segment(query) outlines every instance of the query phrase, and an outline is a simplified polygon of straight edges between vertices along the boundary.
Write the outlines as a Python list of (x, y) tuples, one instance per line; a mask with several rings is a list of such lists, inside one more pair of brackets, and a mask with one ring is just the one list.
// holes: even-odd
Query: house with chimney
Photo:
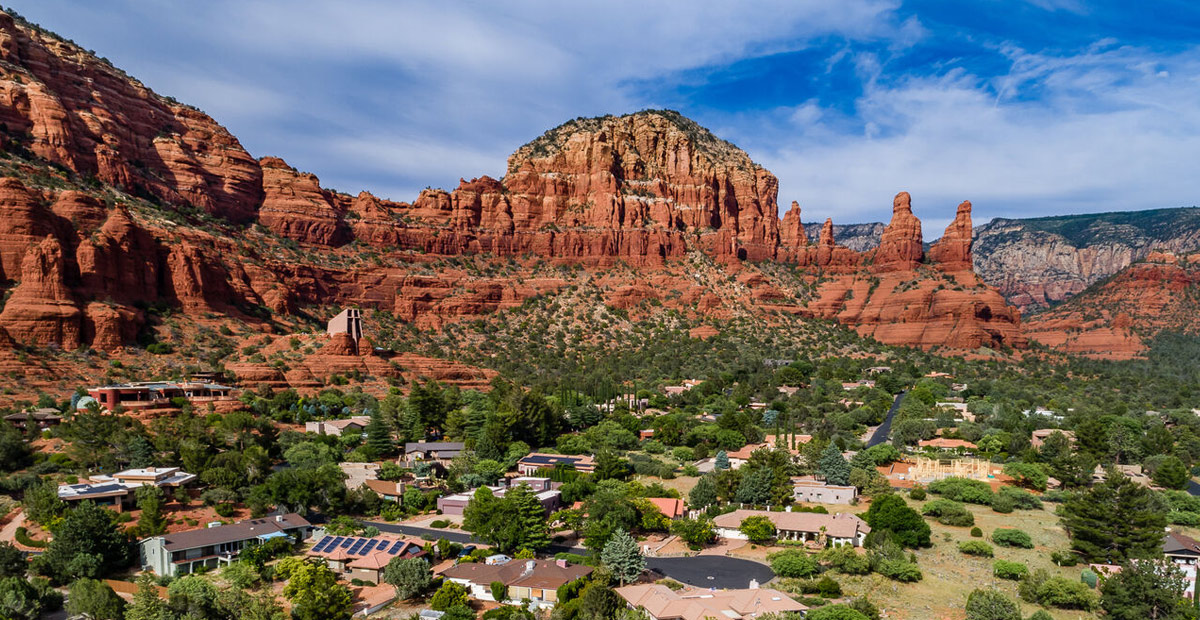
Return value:
[(496, 601), (490, 589), (493, 582), (503, 583), (506, 587), (506, 601), (530, 600), (534, 606), (543, 608), (552, 607), (557, 603), (557, 589), (561, 586), (591, 574), (592, 568), (585, 565), (573, 565), (564, 560), (511, 560), (504, 556), (499, 556), (484, 563), (463, 562), (441, 570), (440, 575), (444, 578), (464, 586), (473, 598), (485, 601)]
[(226, 525), (217, 522), (211, 523), (205, 528), (151, 537), (139, 542), (140, 564), (143, 570), (150, 570), (160, 576), (175, 577), (192, 573), (201, 568), (213, 568), (234, 562), (242, 550), (251, 546), (262, 544), (271, 539), (285, 537), (297, 542), (303, 541), (310, 536), (313, 526), (299, 514), (291, 513), (283, 515), (246, 520)]

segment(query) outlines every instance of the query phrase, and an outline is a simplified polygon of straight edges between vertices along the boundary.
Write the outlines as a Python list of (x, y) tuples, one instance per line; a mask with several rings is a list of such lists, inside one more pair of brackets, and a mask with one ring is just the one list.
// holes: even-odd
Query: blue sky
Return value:
[(425, 186), (453, 188), (461, 177), (503, 174), (506, 157), (518, 146), (570, 118), (662, 107), (675, 108), (738, 145), (779, 177), (781, 207), (798, 200), (808, 220), (887, 221), (893, 194), (908, 190), (929, 238), (938, 237), (960, 200), (973, 200), (977, 224), (989, 219), (1200, 204), (1200, 11), (1193, 3), (1170, 0), (1143, 3), (1058, 0), (900, 1), (896, 0), (776, 1), (451, 2), (210, 0), (184, 3), (167, 0), (10, 0), (6, 6), (104, 56), (162, 94), (196, 105), (230, 128), (254, 156), (275, 155), (320, 177), (323, 185), (355, 194), (361, 188), (394, 200), (411, 200)]

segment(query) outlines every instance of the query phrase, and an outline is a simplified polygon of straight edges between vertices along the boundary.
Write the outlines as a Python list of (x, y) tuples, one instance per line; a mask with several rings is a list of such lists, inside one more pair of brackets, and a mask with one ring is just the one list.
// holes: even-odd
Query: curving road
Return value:
[(891, 407), (885, 419), (876, 430), (865, 446), (868, 448), (884, 443), (888, 441), (893, 419), (907, 392), (908, 391), (902, 391), (897, 394)]
[(646, 558), (646, 567), (676, 580), (693, 586), (722, 589), (747, 588), (752, 579), (763, 585), (776, 576), (768, 566), (750, 560), (714, 555), (703, 556), (668, 558)]
[[(716, 555), (669, 558), (646, 558), (646, 567), (668, 577), (693, 586), (711, 588), (746, 588), (752, 579), (763, 585), (775, 577), (769, 566), (749, 560)], [(470, 534), (459, 532), (382, 522), (362, 521), (363, 525), (374, 526), (382, 532), (418, 536), (427, 535), (462, 544), (471, 544), (475, 542)], [(552, 554), (563, 552), (587, 554), (587, 548), (562, 545), (551, 545), (546, 551)]]

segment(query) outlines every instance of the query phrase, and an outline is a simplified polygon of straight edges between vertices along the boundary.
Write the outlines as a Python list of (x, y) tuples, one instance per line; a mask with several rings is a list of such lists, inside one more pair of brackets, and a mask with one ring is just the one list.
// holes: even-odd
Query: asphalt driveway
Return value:
[(754, 561), (723, 556), (696, 556), (694, 557), (660, 558), (646, 558), (647, 567), (673, 579), (693, 586), (723, 589), (746, 588), (753, 579), (762, 585), (776, 576), (768, 566)]

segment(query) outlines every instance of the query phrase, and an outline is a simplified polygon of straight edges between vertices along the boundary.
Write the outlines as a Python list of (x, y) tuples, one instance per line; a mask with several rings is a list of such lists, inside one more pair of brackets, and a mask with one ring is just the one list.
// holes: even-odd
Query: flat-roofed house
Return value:
[(371, 538), (327, 535), (320, 538), (306, 553), (307, 557), (320, 558), (335, 574), (344, 575), (348, 580), (357, 579), (378, 585), (382, 580), (383, 570), (392, 559), (399, 558), (427, 557), (421, 541), (389, 535), (382, 535)]
[(352, 416), (344, 419), (315, 421), (306, 422), (304, 431), (324, 435), (340, 436), (344, 433), (362, 433), (370, 421), (370, 416)]
[(182, 471), (179, 467), (148, 467), (120, 471), (111, 475), (94, 475), (89, 480), (75, 484), (63, 484), (58, 486), (58, 498), (67, 503), (88, 500), (98, 504), (111, 505), (117, 512), (121, 512), (127, 503), (131, 503), (136, 489), (142, 486), (152, 485), (162, 488), (175, 488), (187, 485), (196, 479), (197, 475)]
[(835, 504), (852, 504), (857, 496), (857, 488), (851, 485), (831, 485), (824, 481), (820, 481), (807, 477), (799, 477), (791, 479), (794, 486), (794, 501), (801, 502)]
[[(508, 480), (508, 486), (486, 486), (497, 497), (502, 497), (511, 489), (521, 485), (528, 487), (533, 493), (548, 515), (562, 507), (561, 491), (554, 488), (555, 484), (547, 478), (525, 477), (519, 477)], [(478, 490), (474, 489), (461, 493), (439, 497), (437, 501), (437, 508), (444, 515), (462, 515)]]
[(76, 403), (79, 409), (85, 408), (93, 400), (103, 409), (111, 411), (119, 407), (127, 409), (141, 409), (175, 407), (175, 398), (181, 398), (194, 404), (228, 400), (232, 399), (233, 388), (215, 383), (204, 381), (189, 381), (185, 382), (139, 382), (109, 385), (89, 388), (88, 392), (90, 399), (81, 399)]
[(461, 563), (444, 569), (440, 573), (444, 578), (466, 587), (473, 598), (488, 601), (495, 601), (490, 588), (493, 582), (502, 582), (506, 587), (506, 601), (520, 601), (527, 599), (539, 607), (550, 607), (557, 603), (557, 589), (564, 584), (590, 575), (593, 568), (583, 565), (574, 565), (562, 560), (518, 560), (494, 563)]
[(517, 466), (518, 472), (524, 475), (533, 475), (540, 469), (552, 469), (560, 465), (586, 473), (594, 472), (595, 466), (594, 460), (591, 456), (583, 455), (568, 455), (541, 453), (531, 453), (518, 461)]
[(312, 525), (297, 513), (247, 520), (227, 525), (215, 525), (205, 528), (147, 538), (139, 542), (141, 565), (143, 569), (151, 570), (160, 576), (175, 576), (189, 574), (202, 567), (212, 568), (232, 562), (242, 550), (249, 546), (260, 544), (273, 538), (288, 537), (301, 541), (309, 537)]
[(804, 613), (808, 608), (781, 591), (763, 588), (753, 588), (715, 591), (709, 589), (687, 588), (676, 591), (659, 584), (637, 584), (621, 587), (615, 590), (627, 604), (630, 609), (641, 609), (653, 620), (749, 620), (768, 614), (774, 616), (786, 613)]
[(742, 520), (752, 516), (764, 516), (776, 526), (776, 539), (798, 541), (825, 540), (833, 544), (851, 544), (856, 547), (860, 546), (871, 529), (862, 519), (852, 514), (844, 513), (828, 514), (801, 512), (779, 512), (741, 509), (712, 519), (719, 537), (744, 540), (749, 538), (739, 530)]
[(1075, 437), (1074, 432), (1070, 430), (1054, 429), (1038, 429), (1031, 432), (1031, 447), (1035, 449), (1039, 449), (1049, 437), (1056, 433), (1062, 433), (1069, 443), (1073, 445)]

